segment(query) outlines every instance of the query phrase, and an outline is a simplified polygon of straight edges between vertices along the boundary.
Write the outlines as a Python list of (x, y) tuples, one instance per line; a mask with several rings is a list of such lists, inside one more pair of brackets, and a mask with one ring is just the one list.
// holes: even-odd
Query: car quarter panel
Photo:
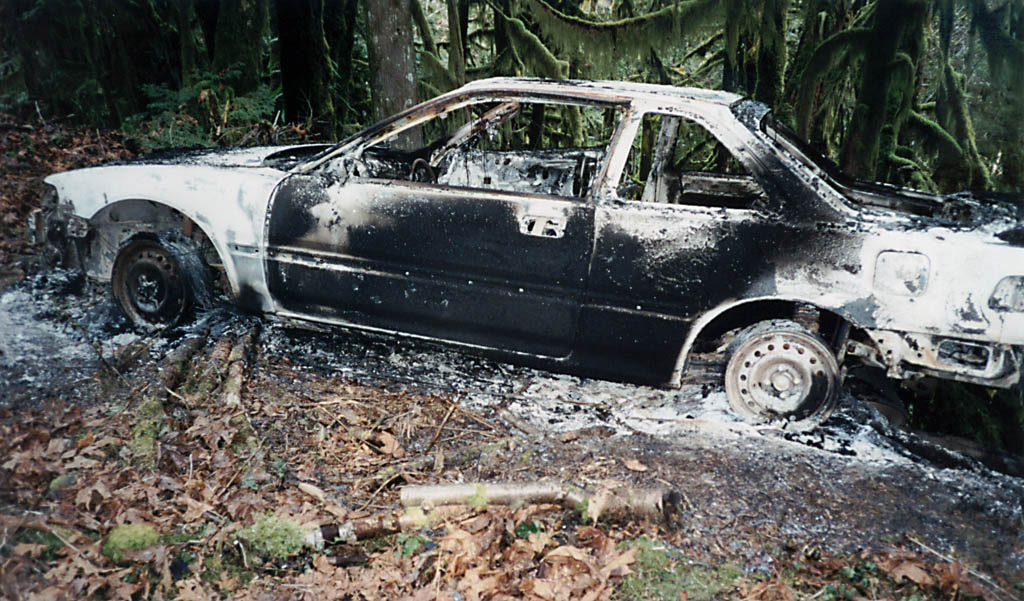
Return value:
[(626, 355), (619, 363), (646, 370), (645, 379), (666, 382), (675, 374), (677, 359), (696, 319), (747, 299), (787, 299), (836, 306), (858, 295), (861, 277), (848, 267), (858, 264), (861, 236), (841, 229), (830, 230), (770, 217), (751, 210), (613, 201), (599, 204), (595, 219), (595, 247), (587, 293), (582, 310), (580, 347), (591, 350), (596, 354)]

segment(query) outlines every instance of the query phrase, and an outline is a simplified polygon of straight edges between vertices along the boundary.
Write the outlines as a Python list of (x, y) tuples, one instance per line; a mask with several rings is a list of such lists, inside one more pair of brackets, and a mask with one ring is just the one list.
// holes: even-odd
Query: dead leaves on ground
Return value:
[(515, 511), (500, 507), (469, 511), (463, 516), (449, 521), (435, 546), (423, 552), (408, 555), (390, 550), (375, 554), (367, 567), (337, 568), (326, 555), (319, 555), (312, 561), (312, 569), (296, 578), (295, 585), (303, 592), (301, 599), (343, 598), (347, 595), (369, 601), (401, 599), (463, 599), (467, 601), (526, 599), (538, 601), (607, 599), (620, 578), (628, 573), (636, 549), (619, 549), (619, 537), (608, 536), (598, 528), (578, 525), (573, 532), (574, 544), (558, 542), (557, 529), (530, 533), (526, 539), (516, 534), (516, 525), (562, 513), (560, 507), (549, 505), (531, 505)]
[[(614, 530), (579, 524), (580, 516), (559, 506), (531, 504), (516, 508), (491, 506), (450, 514), (432, 528), (356, 545), (341, 540), (327, 541), (323, 551), (307, 550), (284, 561), (258, 564), (246, 556), (237, 533), (267, 511), (306, 527), (384, 517), (396, 496), (391, 481), (463, 480), (456, 454), (440, 469), (432, 457), (417, 457), (438, 432), (483, 432), (481, 418), (453, 408), (449, 399), (426, 399), (329, 382), (318, 388), (302, 381), (301, 397), (260, 374), (251, 375), (246, 389), (262, 391), (233, 409), (196, 402), (175, 406), (184, 393), (165, 398), (167, 430), (158, 435), (153, 462), (143, 467), (132, 458), (132, 406), (111, 415), (103, 405), (84, 411), (53, 404), (14, 415), (0, 411), (0, 527), (0, 597), (27, 600), (82, 597), (180, 600), (237, 599), (457, 599), (477, 601), (523, 598), (537, 601), (609, 599), (618, 583), (636, 568), (637, 548), (620, 543), (641, 533), (634, 525)], [(958, 593), (992, 598), (960, 563), (928, 563), (915, 553), (894, 551), (872, 558), (889, 590), (920, 590), (949, 597)], [(770, 600), (802, 597), (837, 580), (852, 559), (817, 561), (802, 588), (782, 578), (740, 580), (734, 598)], [(125, 551), (118, 563), (103, 553), (108, 533), (118, 524), (150, 524), (162, 535), (159, 544)], [(590, 499), (585, 513), (594, 521), (607, 519), (621, 499), (614, 482), (606, 482)], [(509, 448), (498, 435), (483, 439), (437, 439), (438, 454), (498, 440), (494, 455), (504, 457)], [(202, 370), (214, 357), (199, 352), (175, 389), (196, 389), (195, 376), (220, 370)], [(637, 475), (647, 467), (634, 459), (622, 459), (625, 468)], [(484, 450), (473, 455), (472, 468), (479, 471)]]
[(38, 205), (42, 188), (42, 178), (52, 173), (99, 163), (127, 158), (132, 155), (124, 146), (118, 134), (78, 128), (70, 129), (56, 123), (24, 125), (9, 115), (0, 114), (0, 219), (0, 266), (10, 265), (9, 256), (25, 252), (26, 243), (23, 233), (27, 213)]
[[(380, 391), (390, 410), (374, 411), (383, 404), (351, 400), (367, 393), (354, 388), (347, 400), (335, 392), (320, 412), (288, 406), (268, 394), (235, 408), (176, 405), (181, 393), (159, 400), (143, 398), (112, 414), (102, 405), (83, 411), (54, 404), (15, 415), (0, 413), (0, 479), (10, 484), (0, 489), (2, 540), (0, 567), (4, 599), (55, 599), (91, 596), (115, 599), (214, 599), (229, 593), (240, 599), (293, 598), (309, 588), (344, 591), (354, 599), (433, 598), (428, 591), (463, 595), (464, 599), (532, 598), (607, 599), (617, 579), (627, 572), (632, 552), (616, 550), (616, 538), (590, 532), (573, 544), (562, 532), (562, 507), (528, 506), (513, 512), (504, 508), (471, 509), (444, 522), (422, 537), (426, 548), (410, 555), (393, 538), (378, 540), (372, 552), (348, 551), (349, 557), (362, 557), (360, 566), (338, 556), (345, 547), (329, 543), (324, 554), (307, 551), (276, 565), (253, 563), (236, 544), (237, 532), (268, 511), (306, 527), (374, 516), (372, 509), (359, 511), (353, 505), (385, 501), (376, 473), (407, 458), (413, 435), (432, 437), (452, 404), (441, 399), (432, 407), (423, 407), (422, 400)], [(103, 551), (109, 533), (120, 524), (148, 524), (160, 534), (159, 544), (124, 551), (116, 562)], [(146, 420), (161, 423), (152, 460), (141, 464), (134, 455), (135, 415), (148, 405)], [(320, 476), (324, 458), (350, 472), (348, 494), (339, 497), (339, 486), (328, 486)], [(514, 535), (516, 526), (526, 518), (546, 523), (546, 532), (534, 532), (526, 539)], [(458, 429), (479, 418), (468, 414), (447, 423)], [(187, 369), (178, 389), (194, 386), (195, 369)], [(199, 354), (188, 361), (197, 367), (210, 358)], [(152, 403), (168, 414), (167, 419), (152, 415)], [(438, 451), (456, 442), (438, 441)]]

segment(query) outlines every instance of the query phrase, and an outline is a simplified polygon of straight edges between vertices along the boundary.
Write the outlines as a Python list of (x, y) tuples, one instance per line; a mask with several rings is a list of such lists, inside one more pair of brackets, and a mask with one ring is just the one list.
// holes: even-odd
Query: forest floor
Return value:
[[(14, 599), (106, 598), (159, 599), (502, 599), (829, 599), (1024, 598), (1024, 481), (888, 425), (878, 413), (846, 391), (835, 415), (815, 433), (798, 435), (735, 421), (719, 388), (705, 382), (664, 390), (559, 375), (383, 337), (303, 332), (219, 306), (193, 324), (152, 338), (129, 331), (104, 287), (45, 263), (21, 238), (21, 228), (46, 173), (125, 155), (116, 135), (0, 120), (0, 476), (0, 597)], [(400, 501), (414, 484), (498, 483), (571, 485), (588, 496), (586, 504), (488, 502), (486, 488), (427, 519), (395, 521), (416, 514)], [(627, 491), (655, 491), (666, 502), (657, 516), (613, 509)]]

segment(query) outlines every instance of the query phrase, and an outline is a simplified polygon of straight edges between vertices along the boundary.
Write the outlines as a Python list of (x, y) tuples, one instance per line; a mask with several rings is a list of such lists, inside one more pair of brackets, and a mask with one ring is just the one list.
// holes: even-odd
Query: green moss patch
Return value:
[(125, 551), (137, 550), (155, 545), (160, 542), (160, 537), (153, 527), (147, 524), (125, 524), (117, 526), (109, 532), (103, 547), (103, 553), (115, 562), (121, 562)]
[(278, 517), (271, 514), (264, 514), (256, 519), (254, 524), (239, 531), (237, 536), (247, 541), (250, 549), (265, 560), (284, 559), (296, 554), (302, 549), (304, 536), (307, 532), (300, 525), (290, 520)]

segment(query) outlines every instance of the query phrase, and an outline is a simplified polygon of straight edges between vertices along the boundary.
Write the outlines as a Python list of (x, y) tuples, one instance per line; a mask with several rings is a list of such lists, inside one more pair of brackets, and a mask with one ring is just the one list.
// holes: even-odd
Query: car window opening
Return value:
[[(582, 198), (589, 194), (620, 116), (614, 106), (573, 105), (537, 102), (504, 101), (476, 104), (427, 121), (415, 127), (411, 135), (407, 130), (366, 149), (359, 159), (348, 159), (347, 175), (364, 178), (414, 181), (445, 186)], [(423, 139), (423, 144), (413, 149), (399, 148), (397, 142), (401, 135), (405, 139)]]
[(640, 130), (633, 143), (618, 193), (622, 199), (644, 202), (744, 209), (752, 209), (755, 202), (765, 197), (761, 186), (742, 164), (711, 134), (699, 124), (676, 116), (649, 113), (644, 116)]

